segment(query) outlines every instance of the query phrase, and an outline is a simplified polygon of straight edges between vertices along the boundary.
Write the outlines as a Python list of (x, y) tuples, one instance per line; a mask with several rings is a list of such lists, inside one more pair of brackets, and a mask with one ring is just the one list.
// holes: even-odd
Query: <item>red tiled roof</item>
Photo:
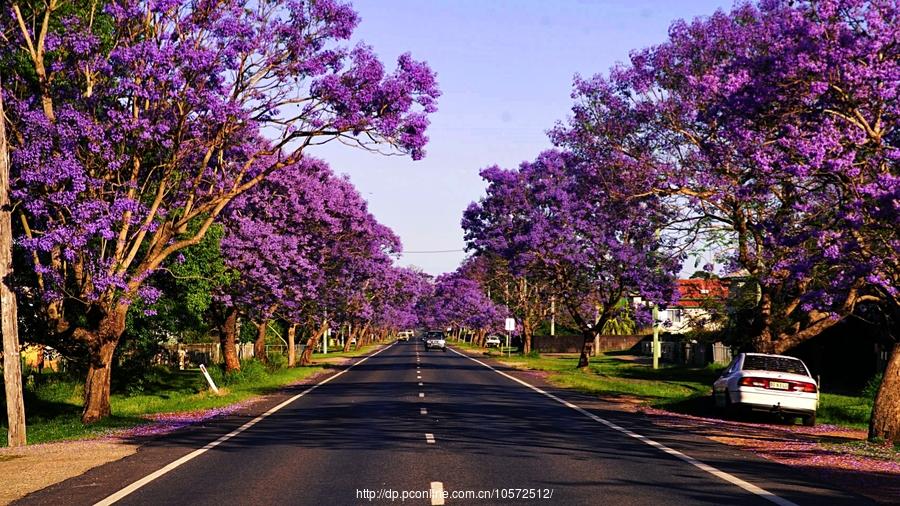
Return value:
[(680, 279), (676, 281), (680, 299), (675, 305), (677, 307), (700, 307), (703, 301), (710, 300), (715, 300), (724, 301), (729, 296), (729, 287), (726, 281), (718, 279)]

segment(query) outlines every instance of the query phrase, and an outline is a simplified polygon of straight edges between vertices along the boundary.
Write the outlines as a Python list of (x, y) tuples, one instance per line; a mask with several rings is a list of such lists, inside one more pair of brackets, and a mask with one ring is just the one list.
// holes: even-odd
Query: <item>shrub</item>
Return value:
[(287, 367), (287, 356), (277, 352), (268, 354), (268, 368), (273, 371), (281, 369)]
[(862, 392), (862, 396), (868, 399), (874, 400), (877, 395), (879, 389), (883, 378), (883, 374), (879, 373), (870, 378)]

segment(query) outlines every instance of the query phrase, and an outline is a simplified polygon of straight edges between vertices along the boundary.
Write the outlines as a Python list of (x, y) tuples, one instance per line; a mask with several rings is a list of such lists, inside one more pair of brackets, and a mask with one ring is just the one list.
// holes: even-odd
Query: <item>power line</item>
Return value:
[(409, 251), (403, 251), (402, 254), (432, 254), (453, 253), (464, 252), (464, 249), (452, 249), (450, 250), (431, 250)]

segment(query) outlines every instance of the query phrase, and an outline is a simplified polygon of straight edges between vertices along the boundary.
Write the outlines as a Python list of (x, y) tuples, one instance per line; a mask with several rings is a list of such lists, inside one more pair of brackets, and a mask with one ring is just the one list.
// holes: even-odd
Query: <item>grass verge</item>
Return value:
[[(712, 384), (721, 372), (722, 367), (712, 365), (700, 368), (669, 365), (664, 365), (655, 370), (643, 361), (629, 354), (621, 352), (608, 352), (592, 358), (590, 366), (583, 370), (576, 369), (577, 355), (537, 355), (531, 356), (513, 355), (510, 359), (495, 349), (487, 351), (467, 343), (452, 343), (459, 348), (483, 352), (512, 367), (547, 372), (548, 381), (555, 385), (609, 398), (629, 398), (650, 406), (677, 412), (701, 416), (715, 414), (710, 395)], [(862, 395), (857, 396), (821, 393), (818, 415), (818, 422), (862, 429), (867, 427), (872, 405), (872, 398)]]

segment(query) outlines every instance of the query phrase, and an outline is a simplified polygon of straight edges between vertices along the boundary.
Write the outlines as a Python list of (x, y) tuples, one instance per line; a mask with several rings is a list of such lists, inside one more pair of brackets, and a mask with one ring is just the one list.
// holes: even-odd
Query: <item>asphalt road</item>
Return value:
[[(469, 494), (469, 499), (449, 495), (443, 504), (561, 504), (565, 505), (746, 504), (822, 505), (865, 504), (866, 500), (828, 487), (786, 467), (701, 437), (664, 430), (638, 416), (619, 411), (580, 408), (591, 404), (588, 398), (543, 387), (543, 394), (492, 368), (451, 350), (426, 352), (420, 341), (393, 344), (305, 394), (301, 388), (276, 400), (284, 405), (261, 420), (248, 416), (234, 416), (158, 439), (135, 454), (24, 498), (22, 504), (93, 504), (111, 496), (121, 504), (312, 504), (441, 504), (426, 494), (435, 489), (451, 494)], [(516, 374), (534, 386), (537, 380)]]

